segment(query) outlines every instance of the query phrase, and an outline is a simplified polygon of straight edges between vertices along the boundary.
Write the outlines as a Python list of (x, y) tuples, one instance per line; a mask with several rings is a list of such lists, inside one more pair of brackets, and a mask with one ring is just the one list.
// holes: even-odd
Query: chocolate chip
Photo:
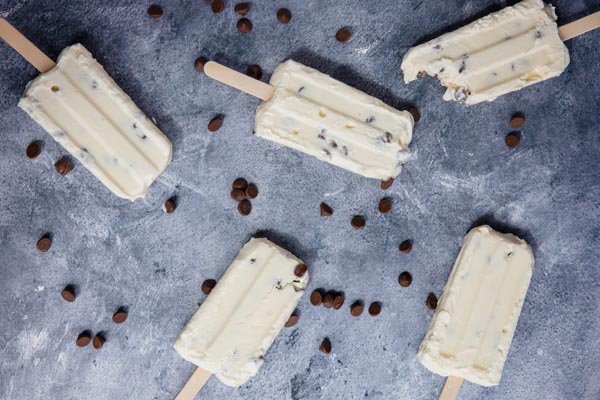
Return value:
[(52, 242), (49, 236), (45, 235), (38, 240), (36, 244), (37, 249), (41, 252), (48, 252), (52, 244)]
[(148, 15), (151, 17), (155, 19), (158, 19), (163, 16), (163, 10), (161, 6), (157, 5), (150, 5), (147, 11)]
[(222, 126), (223, 122), (223, 117), (220, 115), (216, 115), (218, 116), (213, 117), (209, 123), (208, 126), (208, 130), (212, 132), (215, 132), (219, 130)]
[(393, 184), (394, 182), (394, 178), (389, 178), (389, 179), (381, 181), (381, 189), (386, 190), (390, 188)]
[(408, 287), (411, 285), (412, 281), (412, 277), (410, 273), (406, 271), (405, 271), (401, 273), (398, 278), (398, 283), (403, 287)]
[(257, 197), (259, 192), (257, 187), (254, 183), (250, 183), (245, 190), (245, 196), (250, 199), (253, 199)]
[(434, 293), (429, 293), (427, 298), (426, 301), (426, 305), (429, 309), (434, 310), (437, 308), (438, 299)]
[(415, 107), (410, 107), (408, 110), (408, 111), (413, 117), (414, 123), (416, 123), (420, 121), (421, 116), (419, 110)]
[(357, 301), (351, 305), (350, 308), (351, 315), (354, 317), (357, 317), (361, 315), (364, 309), (364, 305), (359, 301)]
[(121, 307), (114, 313), (112, 317), (112, 321), (117, 324), (120, 324), (126, 321), (127, 317), (127, 313), (123, 307)]
[(311, 293), (310, 298), (310, 303), (314, 306), (318, 306), (322, 304), (322, 300), (323, 300), (321, 292), (317, 290), (315, 290)]
[(327, 204), (323, 202), (320, 205), (320, 215), (323, 216), (331, 216), (333, 213), (333, 209)]
[(224, 2), (223, 0), (213, 0), (211, 8), (213, 13), (217, 14), (223, 12), (225, 7)]
[(412, 249), (412, 242), (409, 240), (404, 240), (399, 246), (399, 248), (400, 252), (405, 253), (410, 253)]
[(201, 291), (205, 294), (207, 295), (211, 293), (212, 289), (216, 286), (216, 280), (212, 279), (208, 279), (204, 281), (201, 286)]
[(333, 306), (334, 300), (334, 296), (332, 292), (327, 292), (324, 297), (323, 300), (323, 306), (326, 308), (332, 308)]
[(98, 350), (102, 348), (106, 340), (105, 339), (103, 335), (99, 333), (95, 335), (92, 341), (93, 347)]
[(417, 75), (420, 78), (427, 77), (428, 75), (429, 74), (425, 71), (419, 71)]
[(381, 213), (385, 214), (390, 212), (392, 207), (392, 203), (390, 199), (386, 198), (384, 198), (379, 201), (378, 208)]
[(203, 73), (205, 64), (208, 62), (208, 59), (204, 57), (198, 57), (194, 62), (194, 68), (195, 68), (197, 72)]
[(381, 313), (382, 307), (381, 303), (379, 302), (374, 302), (370, 304), (368, 311), (369, 315), (373, 317), (377, 316)]
[(277, 12), (277, 18), (281, 23), (286, 24), (290, 22), (292, 18), (292, 15), (289, 9), (284, 8), (280, 8)]
[(262, 70), (260, 66), (255, 64), (254, 64), (247, 67), (247, 75), (257, 80), (260, 80), (262, 76)]
[(513, 129), (519, 129), (524, 125), (525, 121), (525, 120), (524, 116), (518, 113), (511, 117), (510, 124), (510, 128)]
[(285, 324), (284, 325), (286, 328), (291, 327), (292, 327), (297, 324), (298, 320), (299, 320), (299, 316), (294, 312), (289, 318)]
[(248, 184), (248, 182), (243, 178), (238, 178), (233, 181), (232, 186), (233, 189), (239, 189), (244, 190), (247, 188)]
[(70, 302), (74, 302), (76, 299), (76, 294), (74, 289), (72, 285), (67, 285), (61, 292), (61, 296), (65, 301)]
[(250, 8), (250, 4), (246, 2), (242, 2), (244, 3), (239, 3), (235, 5), (234, 10), (234, 11), (242, 16), (244, 16), (249, 12)]
[(357, 215), (352, 218), (351, 223), (352, 227), (353, 227), (356, 229), (362, 229), (365, 227), (366, 223), (365, 219), (362, 216), (358, 215)]
[(27, 146), (26, 151), (26, 156), (31, 159), (38, 157), (41, 152), (41, 142), (39, 141), (33, 141)]
[(518, 134), (513, 132), (513, 133), (508, 134), (505, 138), (505, 144), (510, 148), (516, 148), (520, 143), (520, 138)]
[(319, 348), (320, 351), (325, 354), (330, 354), (331, 352), (331, 343), (329, 339), (327, 338), (325, 338), (322, 342)]
[(69, 172), (73, 170), (73, 166), (69, 160), (67, 158), (63, 157), (63, 158), (59, 159), (54, 165), (56, 171), (62, 176), (66, 176)]
[(345, 301), (345, 296), (342, 294), (336, 294), (333, 301), (333, 309), (338, 310), (342, 307)]
[(244, 190), (240, 189), (232, 189), (231, 194), (231, 198), (237, 201), (241, 201), (245, 199), (246, 197)]
[(245, 18), (241, 18), (237, 23), (237, 27), (238, 31), (245, 34), (251, 32), (252, 30), (252, 23), (249, 19)]
[(169, 214), (173, 213), (177, 207), (175, 202), (173, 198), (169, 198), (171, 199), (166, 200), (163, 207), (164, 207), (164, 211)]
[(347, 42), (350, 38), (351, 37), (351, 33), (349, 29), (345, 27), (340, 29), (339, 29), (336, 34), (336, 40), (339, 42)]
[(247, 216), (251, 213), (252, 209), (252, 206), (249, 200), (243, 199), (245, 200), (240, 201), (238, 205), (238, 212), (243, 216)]
[(294, 270), (294, 274), (298, 277), (302, 277), (307, 271), (308, 270), (308, 266), (306, 264), (302, 263), (298, 264), (297, 264)]
[(84, 347), (88, 345), (91, 341), (91, 335), (90, 331), (85, 331), (80, 333), (77, 338), (76, 341), (76, 345), (79, 347)]

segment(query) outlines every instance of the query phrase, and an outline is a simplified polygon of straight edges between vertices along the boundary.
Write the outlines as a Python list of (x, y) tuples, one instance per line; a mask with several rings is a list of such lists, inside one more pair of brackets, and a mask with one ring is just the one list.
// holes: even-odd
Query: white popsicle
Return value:
[(185, 359), (214, 374), (226, 385), (238, 387), (255, 375), (264, 361), (265, 354), (294, 310), (306, 287), (309, 276), (307, 271), (299, 278), (295, 272), (298, 265), (303, 265), (302, 261), (289, 252), (267, 240), (253, 238), (245, 245), (199, 309), (184, 328), (175, 344), (175, 349)]
[(532, 274), (534, 259), (530, 246), (526, 242), (511, 234), (502, 234), (485, 225), (471, 230), (466, 236), (427, 332), (419, 348), (418, 356), (422, 364), (435, 374), (462, 378), (483, 386), (498, 385)]

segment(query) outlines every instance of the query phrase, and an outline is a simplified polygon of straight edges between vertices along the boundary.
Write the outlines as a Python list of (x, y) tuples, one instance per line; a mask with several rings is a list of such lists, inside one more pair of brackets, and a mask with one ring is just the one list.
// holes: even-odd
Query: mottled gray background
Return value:
[[(534, 246), (536, 269), (500, 385), (489, 389), (465, 382), (459, 399), (600, 399), (600, 179), (598, 175), (600, 111), (600, 30), (568, 42), (572, 63), (562, 76), (471, 109), (441, 100), (443, 90), (433, 78), (404, 85), (399, 64), (409, 46), (508, 3), (495, 0), (340, 0), (254, 1), (249, 16), (255, 29), (245, 36), (237, 32), (233, 1), (227, 0), (225, 12), (215, 16), (203, 1), (162, 1), (165, 15), (157, 21), (146, 16), (147, 1), (0, 0), (0, 12), (54, 59), (66, 45), (82, 42), (173, 142), (173, 161), (144, 199), (132, 203), (115, 197), (78, 163), (66, 178), (54, 172), (53, 162), (66, 153), (16, 105), (35, 69), (0, 41), (0, 399), (172, 399), (195, 368), (177, 355), (171, 344), (204, 297), (199, 286), (207, 278), (219, 278), (248, 237), (262, 230), (311, 265), (310, 291), (319, 287), (344, 290), (348, 300), (383, 301), (382, 315), (351, 318), (347, 306), (340, 312), (311, 307), (305, 295), (300, 304), (300, 324), (279, 334), (259, 374), (238, 390), (211, 378), (199, 399), (436, 399), (444, 380), (423, 368), (414, 355), (432, 314), (423, 304), (429, 291), (440, 294), (467, 229), (482, 220), (519, 233)], [(266, 80), (279, 62), (292, 57), (397, 106), (417, 104), (423, 116), (413, 135), (414, 161), (407, 165), (393, 188), (383, 193), (378, 183), (251, 136), (257, 100), (214, 82), (194, 70), (193, 61), (200, 54), (244, 71), (248, 64), (261, 64)], [(241, 175), (258, 184), (261, 193), (249, 218), (239, 216), (229, 195), (231, 181)], [(566, 23), (600, 8), (598, 0), (556, 0), (560, 22)], [(520, 147), (511, 151), (503, 144), (510, 116), (518, 110), (527, 116)], [(83, 330), (105, 331), (108, 341), (102, 351), (74, 346), (75, 337)], [(51, 232), (55, 241), (49, 253), (38, 253), (34, 244), (44, 232)], [(65, 303), (58, 293), (68, 283), (77, 284), (79, 296), (74, 304)], [(28, 142), (43, 140), (43, 154), (31, 162), (24, 154)], [(129, 306), (129, 320), (119, 327), (109, 319), (119, 305)], [(384, 217), (375, 210), (378, 200), (387, 194), (393, 199), (394, 211)], [(350, 228), (350, 217), (356, 213), (365, 214), (368, 226), (360, 232)], [(160, 209), (164, 200), (172, 195), (179, 197), (177, 211), (169, 216)], [(207, 122), (217, 113), (226, 115), (221, 131), (208, 133)], [(294, 16), (289, 26), (277, 23), (275, 12), (286, 5)], [(395, 281), (403, 269), (412, 272), (415, 283), (406, 290)], [(335, 41), (335, 31), (350, 25), (353, 39), (343, 45)], [(332, 218), (320, 218), (318, 207), (324, 199), (336, 210)], [(323, 337), (330, 337), (334, 351), (328, 357), (317, 350)], [(401, 255), (396, 246), (406, 238), (414, 240), (413, 253)]]

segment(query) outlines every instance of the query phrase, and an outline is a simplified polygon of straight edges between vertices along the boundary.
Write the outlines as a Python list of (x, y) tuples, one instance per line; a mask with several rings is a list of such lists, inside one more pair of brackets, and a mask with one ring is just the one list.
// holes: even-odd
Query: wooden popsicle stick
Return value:
[(451, 376), (449, 376), (446, 381), (439, 398), (439, 400), (455, 400), (457, 396), (463, 381), (463, 378)]
[(575, 21), (562, 26), (558, 28), (559, 36), (562, 41), (566, 41), (570, 39), (600, 27), (600, 10), (599, 12), (594, 13)]
[(266, 101), (270, 100), (274, 93), (275, 89), (272, 85), (267, 84), (212, 61), (208, 61), (204, 66), (204, 73), (211, 78)]
[(201, 389), (209, 379), (212, 373), (203, 369), (198, 367), (191, 376), (178, 394), (175, 400), (193, 400)]
[(7, 21), (3, 18), (0, 17), (0, 37), (3, 39), (14, 49), (39, 71), (42, 73), (46, 72), (53, 68), (56, 64), (30, 41)]

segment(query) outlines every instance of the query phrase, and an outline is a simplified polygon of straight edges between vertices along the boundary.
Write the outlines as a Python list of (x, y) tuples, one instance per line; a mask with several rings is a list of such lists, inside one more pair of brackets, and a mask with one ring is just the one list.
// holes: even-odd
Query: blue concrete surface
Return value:
[[(572, 63), (561, 76), (491, 102), (470, 108), (441, 100), (443, 89), (433, 78), (404, 85), (399, 64), (409, 46), (509, 3), (495, 0), (339, 0), (253, 1), (249, 15), (255, 29), (245, 36), (236, 31), (235, 2), (227, 0), (225, 12), (215, 16), (204, 1), (161, 1), (165, 15), (156, 21), (145, 13), (149, 2), (129, 0), (0, 0), (0, 15), (8, 19), (54, 59), (65, 46), (81, 41), (173, 142), (173, 162), (152, 187), (146, 199), (132, 203), (113, 196), (78, 163), (66, 178), (55, 173), (52, 163), (66, 153), (16, 105), (35, 70), (4, 43), (0, 42), (0, 271), (0, 399), (172, 399), (195, 369), (171, 348), (178, 333), (205, 297), (199, 287), (206, 278), (218, 278), (250, 235), (263, 231), (307, 262), (311, 268), (309, 291), (321, 287), (345, 291), (348, 305), (355, 299), (384, 303), (380, 317), (351, 318), (347, 307), (338, 312), (311, 307), (306, 295), (299, 304), (300, 322), (279, 335), (258, 374), (240, 389), (230, 388), (211, 378), (198, 399), (436, 399), (444, 380), (421, 367), (415, 354), (432, 315), (423, 303), (430, 291), (440, 294), (467, 229), (480, 221), (522, 234), (534, 247), (537, 264), (500, 385), (489, 389), (465, 382), (460, 400), (495, 399), (596, 400), (600, 398), (600, 179), (597, 168), (600, 161), (600, 30), (568, 42)], [(257, 100), (221, 85), (194, 71), (193, 60), (201, 55), (243, 71), (249, 63), (263, 66), (265, 82), (279, 62), (291, 57), (399, 107), (414, 103), (421, 111), (412, 146), (415, 156), (391, 189), (384, 193), (378, 183), (251, 136)], [(248, 218), (239, 216), (229, 195), (231, 181), (241, 175), (256, 183), (261, 191)], [(600, 9), (597, 0), (555, 0), (561, 24)], [(503, 144), (510, 117), (517, 110), (527, 117), (520, 146), (512, 151)], [(75, 347), (76, 334), (85, 329), (106, 332), (107, 342), (102, 350)], [(77, 285), (79, 297), (72, 305), (61, 300), (60, 289), (70, 283)], [(35, 161), (25, 158), (25, 147), (33, 140), (43, 141), (43, 152)], [(129, 320), (117, 327), (109, 319), (119, 305), (129, 306)], [(54, 245), (45, 255), (35, 249), (37, 238), (51, 231)], [(377, 212), (377, 201), (386, 195), (393, 199), (393, 212), (384, 216)], [(358, 212), (366, 216), (368, 225), (361, 232), (350, 228), (350, 217)], [(206, 130), (210, 119), (221, 112), (225, 117), (223, 128), (214, 134)], [(160, 209), (163, 201), (174, 194), (178, 199), (178, 209), (169, 216)], [(395, 279), (405, 269), (415, 277), (411, 288), (401, 288)], [(288, 25), (279, 24), (274, 14), (283, 5), (294, 15)], [(353, 34), (349, 43), (336, 43), (335, 31), (349, 25)], [(335, 209), (332, 218), (319, 217), (319, 204), (324, 200)], [(405, 238), (414, 240), (413, 252), (405, 256), (396, 248)], [(317, 350), (323, 337), (331, 338), (333, 352), (326, 356)]]

